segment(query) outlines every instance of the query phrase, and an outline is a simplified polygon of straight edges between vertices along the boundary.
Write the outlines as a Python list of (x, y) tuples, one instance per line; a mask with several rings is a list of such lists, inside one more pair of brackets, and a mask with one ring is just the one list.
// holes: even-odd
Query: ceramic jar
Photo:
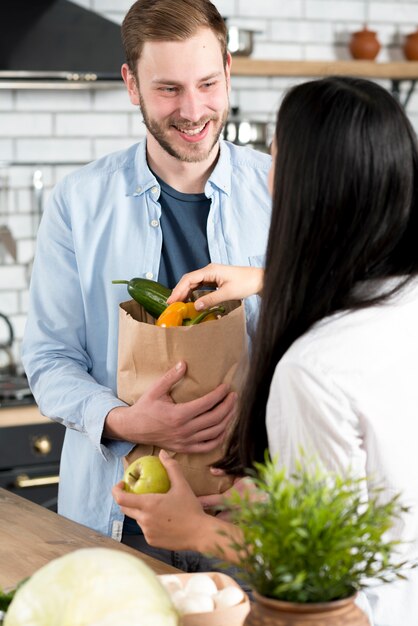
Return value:
[(410, 61), (418, 61), (418, 30), (412, 33), (411, 33), (405, 37), (403, 48), (403, 52), (406, 59)]
[(244, 622), (244, 626), (370, 626), (369, 620), (355, 603), (355, 596), (341, 600), (331, 602), (306, 604), (287, 602), (264, 597), (254, 592), (254, 602), (251, 609)]
[(370, 60), (374, 60), (380, 50), (381, 46), (375, 31), (369, 31), (366, 26), (364, 29), (353, 33), (349, 45), (349, 49), (351, 54), (354, 59)]

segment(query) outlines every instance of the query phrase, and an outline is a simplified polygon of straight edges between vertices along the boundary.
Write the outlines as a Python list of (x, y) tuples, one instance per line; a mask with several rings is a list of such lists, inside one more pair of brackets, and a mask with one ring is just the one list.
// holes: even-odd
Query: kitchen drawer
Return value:
[(17, 466), (34, 465), (52, 463), (59, 463), (65, 431), (65, 427), (57, 423), (41, 423), (7, 427), (0, 428), (0, 470), (14, 468)]
[(12, 469), (0, 471), (0, 487), (8, 490), (18, 495), (56, 512), (57, 504), (58, 478), (59, 464), (55, 463), (53, 464), (44, 464), (25, 466), (16, 466)]

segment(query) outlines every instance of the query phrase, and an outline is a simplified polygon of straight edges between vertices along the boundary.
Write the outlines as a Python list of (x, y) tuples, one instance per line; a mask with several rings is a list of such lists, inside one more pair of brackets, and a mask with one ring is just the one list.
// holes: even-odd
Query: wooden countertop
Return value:
[(8, 427), (19, 426), (28, 424), (43, 423), (49, 423), (51, 420), (42, 415), (36, 405), (26, 405), (28, 406), (0, 407), (0, 427)]
[(155, 573), (162, 574), (179, 572), (175, 568), (170, 566), (77, 523), (69, 520), (28, 500), (0, 488), (0, 587), (6, 589), (12, 587), (21, 580), (31, 575), (38, 569), (53, 559), (80, 548), (91, 547), (106, 547), (124, 551), (138, 556), (151, 567)]

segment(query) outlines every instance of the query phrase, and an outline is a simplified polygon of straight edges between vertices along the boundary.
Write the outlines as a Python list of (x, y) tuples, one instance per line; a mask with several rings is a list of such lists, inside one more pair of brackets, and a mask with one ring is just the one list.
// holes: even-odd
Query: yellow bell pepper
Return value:
[(162, 327), (169, 327), (187, 325), (193, 325), (198, 323), (217, 319), (217, 315), (225, 313), (225, 308), (222, 306), (215, 307), (201, 312), (196, 311), (193, 302), (175, 302), (167, 306), (167, 307), (156, 320), (156, 325)]
[(193, 302), (183, 303), (185, 302), (175, 302), (167, 306), (167, 307), (157, 319), (156, 324), (158, 326), (164, 327), (181, 326), (185, 320), (189, 319), (192, 320), (198, 316), (199, 312), (195, 308)]

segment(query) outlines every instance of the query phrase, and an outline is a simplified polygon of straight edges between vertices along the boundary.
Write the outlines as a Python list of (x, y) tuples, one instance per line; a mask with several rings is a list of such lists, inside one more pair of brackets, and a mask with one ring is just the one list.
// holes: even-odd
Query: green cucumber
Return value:
[(144, 278), (139, 278), (137, 277), (130, 280), (112, 280), (112, 284), (127, 284), (127, 289), (130, 296), (137, 302), (151, 315), (157, 319), (167, 307), (167, 299), (171, 294), (171, 290), (165, 286), (155, 281)]

